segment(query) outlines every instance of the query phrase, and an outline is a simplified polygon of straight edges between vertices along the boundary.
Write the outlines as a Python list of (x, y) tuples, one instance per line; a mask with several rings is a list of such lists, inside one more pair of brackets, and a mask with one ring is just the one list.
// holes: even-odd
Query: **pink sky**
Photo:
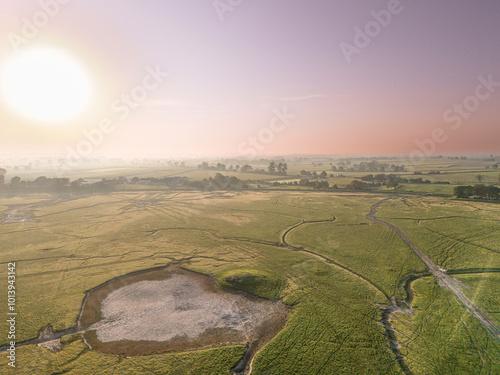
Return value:
[[(102, 118), (112, 118), (117, 128), (92, 149), (95, 155), (165, 156), (178, 155), (239, 155), (248, 137), (266, 134), (276, 110), (286, 109), (295, 117), (258, 149), (259, 154), (270, 154), (409, 153), (417, 149), (416, 142), (429, 138), (435, 128), (442, 128), (448, 139), (436, 145), (435, 153), (499, 153), (500, 87), (494, 87), (488, 98), (479, 101), (478, 108), (467, 112), (459, 130), (443, 119), (444, 114), (475, 92), (482, 76), (500, 82), (500, 40), (498, 33), (500, 2), (493, 0), (474, 2), (461, 0), (424, 2), (401, 0), (388, 25), (348, 62), (341, 48), (342, 42), (353, 46), (357, 28), (364, 29), (374, 18), (372, 11), (380, 12), (389, 9), (391, 1), (311, 0), (244, 1), (220, 18), (211, 1), (201, 0), (99, 0), (74, 0), (59, 8), (57, 13), (23, 48), (45, 46), (67, 50), (86, 67), (95, 89), (92, 104), (74, 120), (56, 124), (42, 124), (12, 112), (0, 97), (0, 154), (50, 153), (64, 154), (85, 139), (82, 132), (98, 128)], [(13, 33), (22, 34), (23, 18), (32, 19), (41, 6), (38, 1), (3, 0), (0, 6), (0, 64), (14, 53), (9, 38)], [(149, 67), (158, 67), (171, 74), (124, 120), (111, 110), (113, 101), (141, 83)]]

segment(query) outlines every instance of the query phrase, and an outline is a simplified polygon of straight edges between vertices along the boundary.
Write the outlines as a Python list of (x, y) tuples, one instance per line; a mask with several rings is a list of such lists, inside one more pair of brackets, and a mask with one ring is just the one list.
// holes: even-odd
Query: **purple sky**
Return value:
[[(436, 128), (442, 129), (446, 140), (434, 143), (436, 153), (499, 152), (500, 87), (493, 87), (488, 98), (475, 103), (469, 97), (469, 107), (459, 120), (445, 122), (443, 115), (476, 91), (481, 76), (500, 82), (500, 2), (496, 0), (475, 1), (453, 0), (418, 1), (402, 0), (388, 25), (348, 62), (340, 46), (343, 42), (354, 46), (355, 28), (364, 29), (374, 18), (370, 11), (385, 11), (394, 0), (334, 0), (244, 0), (220, 19), (212, 0), (74, 0), (65, 5), (23, 48), (46, 46), (67, 50), (84, 64), (92, 80), (96, 94), (87, 110), (71, 121), (47, 126), (12, 113), (0, 99), (0, 153), (20, 153), (33, 152), (64, 153), (86, 139), (81, 131), (97, 128), (102, 118), (111, 118), (117, 127), (91, 150), (97, 155), (126, 155), (131, 153), (143, 156), (198, 155), (212, 154), (245, 155), (253, 150), (261, 154), (409, 153), (419, 149), (416, 143), (429, 139)], [(14, 53), (9, 41), (9, 33), (21, 34), (22, 17), (31, 18), (41, 8), (38, 1), (1, 0), (0, 9), (0, 63)], [(158, 89), (148, 92), (146, 100), (124, 120), (111, 110), (113, 101), (140, 84), (149, 67), (157, 66), (170, 73)], [(285, 109), (295, 117), (276, 130), (269, 130), (276, 112)], [(258, 148), (247, 141), (252, 136), (257, 138)]]

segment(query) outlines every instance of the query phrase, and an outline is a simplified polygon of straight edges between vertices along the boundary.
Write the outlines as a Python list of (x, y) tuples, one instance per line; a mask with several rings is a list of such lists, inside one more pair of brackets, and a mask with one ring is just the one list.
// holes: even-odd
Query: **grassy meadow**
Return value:
[[(392, 194), (402, 194), (400, 199), (386, 202), (376, 216), (400, 228), (435, 262), (460, 280), (470, 298), (498, 321), (500, 252), (500, 211), (497, 204), (432, 196), (423, 188), (450, 189), (449, 185), (414, 185), (419, 194), (403, 195), (413, 184), (392, 191), (384, 187), (361, 192), (312, 191), (273, 189), (200, 192), (161, 187), (128, 185), (115, 191), (90, 195), (6, 194), (0, 196), (0, 216), (20, 207), (23, 215), (33, 214), (34, 221), (0, 224), (0, 234), (3, 243), (0, 261), (6, 272), (8, 262), (17, 261), (17, 342), (37, 338), (39, 330), (50, 324), (57, 331), (75, 326), (86, 291), (113, 278), (136, 271), (177, 263), (187, 269), (213, 275), (223, 289), (239, 289), (251, 294), (283, 302), (292, 308), (287, 326), (255, 356), (251, 374), (403, 374), (389, 343), (381, 319), (382, 310), (394, 297), (400, 301), (407, 296), (403, 284), (410, 276), (425, 274), (425, 266), (400, 237), (387, 228), (366, 219), (372, 205)], [(449, 293), (440, 289), (432, 277), (425, 277), (412, 283), (415, 292), (412, 315), (396, 313), (392, 318), (402, 352), (413, 374), (500, 374), (500, 346)], [(195, 351), (128, 358), (103, 354), (89, 349), (78, 334), (62, 337), (63, 349), (56, 353), (34, 345), (18, 347), (16, 374), (227, 374), (245, 352), (245, 345), (231, 345)], [(140, 169), (144, 176), (189, 175), (212, 176), (216, 173), (193, 168), (164, 170), (151, 167), (125, 170), (121, 168), (88, 171), (86, 179), (125, 175), (136, 176)], [(458, 184), (471, 180), (481, 167), (472, 161), (456, 166), (435, 160), (419, 167), (422, 171), (447, 168), (447, 175), (431, 175)], [(290, 164), (290, 180), (293, 171), (323, 167)], [(7, 285), (0, 282), (0, 295), (7, 295)], [(1, 320), (0, 332), (7, 332), (7, 321)], [(237, 277), (241, 282), (233, 284), (227, 282), (227, 277)], [(0, 368), (6, 368), (6, 357), (1, 356)], [(0, 345), (8, 344), (4, 334), (0, 339)], [(265, 179), (276, 180), (276, 176), (262, 175)]]
[[(405, 355), (408, 364), (414, 374), (495, 374), (499, 372), (500, 364), (500, 343), (485, 332), (484, 328), (472, 317), (454, 297), (451, 293), (442, 289), (430, 277), (413, 282), (415, 297), (413, 304), (414, 310), (414, 315), (396, 314), (392, 324), (397, 331), (402, 353)], [(487, 297), (498, 300), (498, 294), (482, 291)]]

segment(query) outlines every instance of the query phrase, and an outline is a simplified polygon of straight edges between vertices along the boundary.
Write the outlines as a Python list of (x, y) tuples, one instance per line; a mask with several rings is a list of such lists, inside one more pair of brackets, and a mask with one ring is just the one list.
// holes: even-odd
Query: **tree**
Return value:
[(84, 182), (84, 179), (82, 178), (80, 178), (71, 182), (71, 187), (73, 188), (77, 188), (81, 187), (83, 182)]
[(275, 173), (276, 171), (276, 164), (273, 160), (272, 162), (270, 162), (268, 167), (269, 173)]
[(50, 188), (56, 191), (63, 191), (70, 183), (70, 179), (68, 178), (53, 178), (55, 179), (51, 179), (52, 185)]
[(286, 163), (282, 163), (280, 162), (277, 166), (277, 172), (283, 175), (284, 175), (288, 174), (286, 173), (287, 169), (287, 165)]
[(496, 187), (497, 186), (490, 185), (488, 188), (487, 194), (489, 199), (499, 199), (500, 195), (500, 188)]
[(482, 182), (485, 176), (480, 174), (479, 174), (475, 176), (475, 179), (480, 183)]
[(34, 185), (39, 188), (44, 187), (46, 187), (48, 185), (48, 181), (47, 177), (43, 176), (40, 176), (34, 180)]
[(220, 173), (219, 174), (218, 172), (212, 180), (215, 184), (217, 188), (223, 188), (221, 189), (227, 188), (228, 182), (229, 182), (227, 178)]
[(399, 185), (397, 181), (391, 178), (392, 179), (389, 179), (386, 183), (386, 187), (389, 188), (397, 188)]
[(324, 171), (320, 173), (319, 177), (325, 179), (323, 178), (327, 178), (328, 175), (327, 175), (326, 171)]
[(328, 181), (316, 181), (315, 185), (315, 189), (327, 189), (329, 188), (329, 184)]
[(372, 184), (374, 180), (374, 176), (371, 174), (361, 177), (361, 180), (367, 182), (372, 182)]
[(0, 185), (4, 185), (5, 183), (5, 176), (7, 172), (7, 170), (3, 168), (0, 168)]
[(11, 185), (16, 186), (20, 184), (21, 178), (19, 176), (15, 176), (11, 178)]
[(365, 188), (365, 183), (361, 181), (357, 180), (352, 180), (347, 186), (346, 184), (346, 188), (356, 190), (361, 190)]
[(468, 198), (473, 195), (474, 195), (473, 188), (472, 186), (456, 186), (454, 189), (454, 195), (459, 198)]
[(243, 173), (251, 171), (253, 169), (252, 166), (245, 164), (247, 165), (243, 165), (241, 168), (241, 172)]
[(488, 187), (484, 185), (480, 184), (473, 186), (473, 195), (477, 197), (484, 198), (488, 196)]

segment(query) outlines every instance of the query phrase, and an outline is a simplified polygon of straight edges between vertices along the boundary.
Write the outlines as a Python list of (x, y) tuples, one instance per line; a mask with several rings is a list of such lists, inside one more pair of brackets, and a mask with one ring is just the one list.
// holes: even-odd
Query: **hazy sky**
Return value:
[[(94, 155), (128, 155), (154, 156), (219, 154), (230, 155), (269, 154), (408, 153), (419, 149), (416, 143), (437, 134), (439, 141), (423, 143), (430, 149), (436, 147), (436, 153), (499, 152), (500, 128), (500, 2), (496, 0), (473, 1), (457, 0), (414, 1), (408, 0), (243, 0), (235, 7), (227, 0), (74, 0), (62, 5), (55, 0), (2, 0), (0, 4), (0, 65), (19, 53), (39, 48), (60, 49), (74, 58), (85, 71), (92, 86), (91, 102), (74, 119), (53, 123), (26, 117), (0, 97), (0, 154), (52, 153), (65, 154), (71, 149)], [(86, 139), (82, 132), (96, 130), (104, 119), (112, 120), (112, 131), (95, 138), (91, 150), (81, 144)], [(151, 78), (147, 79), (149, 90), (137, 88), (152, 69), (170, 73), (154, 90)], [(127, 104), (130, 113), (125, 112), (122, 95), (129, 95), (133, 89), (142, 102)], [(467, 100), (463, 109), (453, 107)], [(25, 23), (35, 23), (35, 32)], [(0, 87), (7, 78), (0, 75)], [(275, 113), (287, 112), (284, 119)], [(359, 36), (359, 30), (372, 35)]]

